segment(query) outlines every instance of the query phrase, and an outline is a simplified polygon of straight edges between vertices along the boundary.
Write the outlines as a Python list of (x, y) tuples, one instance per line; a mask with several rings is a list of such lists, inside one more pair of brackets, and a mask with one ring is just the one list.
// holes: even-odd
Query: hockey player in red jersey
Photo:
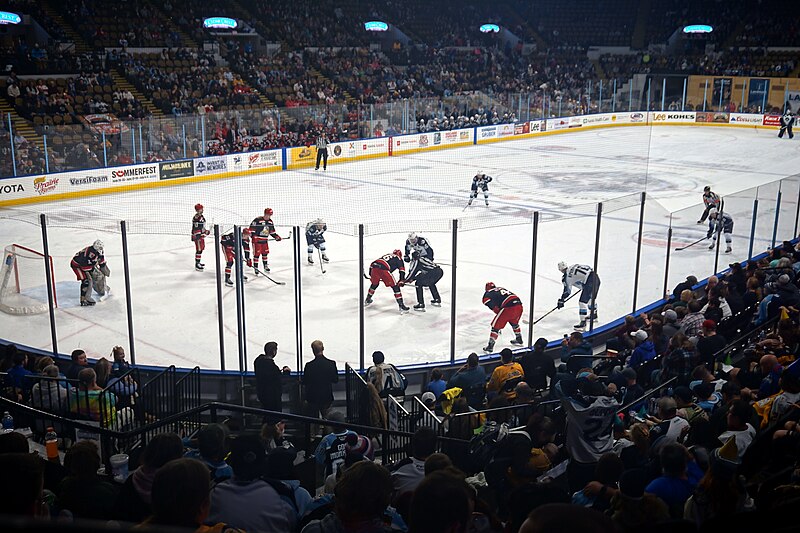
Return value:
[[(368, 295), (364, 302), (365, 306), (371, 304), (374, 293), (380, 282), (383, 282), (385, 286), (392, 289), (401, 313), (409, 312), (409, 308), (404, 304), (400, 287), (404, 284), (405, 276), (405, 269), (403, 261), (403, 254), (401, 250), (394, 250), (391, 254), (387, 254), (372, 262), (369, 269), (370, 286), (368, 291)], [(399, 271), (399, 284), (395, 282), (392, 273), (395, 269)]]
[(201, 261), (201, 257), (205, 247), (205, 236), (211, 233), (205, 227), (206, 220), (203, 214), (203, 205), (198, 203), (194, 206), (196, 212), (192, 220), (191, 240), (195, 243), (195, 266), (196, 270), (201, 271), (204, 269), (204, 265)]
[(81, 306), (92, 306), (96, 303), (91, 297), (91, 293), (93, 286), (96, 293), (101, 297), (110, 291), (110, 287), (106, 285), (106, 277), (110, 276), (110, 271), (106, 263), (104, 256), (104, 246), (101, 240), (96, 240), (92, 245), (85, 248), (76, 253), (71, 261), (70, 265), (81, 284), (80, 302)]
[[(220, 237), (220, 241), (225, 257), (226, 262), (225, 271), (225, 283), (229, 286), (235, 285), (231, 279), (231, 270), (235, 260), (236, 255), (235, 250), (235, 233), (232, 231)], [(242, 245), (242, 252), (248, 267), (252, 267), (253, 263), (250, 256), (250, 243), (249, 241), (251, 232), (249, 228), (243, 228), (241, 241)], [(242, 274), (243, 281), (247, 281), (248, 277)]]
[(250, 223), (251, 238), (253, 246), (253, 265), (255, 270), (255, 274), (258, 275), (258, 262), (260, 257), (262, 260), (264, 272), (271, 272), (268, 265), (269, 243), (269, 238), (272, 237), (276, 242), (282, 239), (276, 232), (274, 224), (271, 218), (273, 211), (271, 208), (265, 208), (264, 215), (256, 218)]
[(492, 282), (487, 282), (485, 286), (485, 292), (482, 300), (484, 304), (496, 314), (492, 322), (489, 343), (483, 350), (487, 352), (492, 352), (494, 348), (495, 343), (500, 331), (504, 328), (506, 324), (510, 324), (516, 336), (510, 343), (519, 345), (523, 344), (519, 322), (522, 314), (523, 308), (520, 298), (513, 293), (503, 288), (497, 286)]

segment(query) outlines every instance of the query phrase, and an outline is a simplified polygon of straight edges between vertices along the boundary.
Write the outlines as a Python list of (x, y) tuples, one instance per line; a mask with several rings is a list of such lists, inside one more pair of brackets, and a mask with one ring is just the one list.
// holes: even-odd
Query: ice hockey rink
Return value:
[[(734, 219), (733, 254), (719, 256), (720, 270), (746, 257), (755, 195), (760, 201), (753, 254), (766, 250), (771, 242), (779, 180), (800, 173), (800, 142), (778, 139), (772, 130), (718, 127), (639, 127), (601, 129), (332, 165), (326, 171), (296, 170), (0, 210), (0, 242), (43, 250), (38, 213), (47, 214), (50, 250), (54, 263), (58, 308), (55, 314), (59, 352), (82, 348), (93, 357), (108, 356), (113, 345), (129, 346), (119, 220), (128, 220), (132, 303), (137, 363), (218, 369), (220, 365), (213, 239), (207, 239), (204, 273), (193, 270), (194, 247), (189, 237), (193, 205), (202, 202), (208, 222), (229, 231), (234, 223), (247, 224), (269, 206), (281, 236), (319, 216), (326, 220), (329, 262), (323, 275), (319, 264), (306, 265), (306, 243), (301, 233), (302, 347), (307, 362), (312, 339), (324, 340), (326, 355), (339, 363), (359, 364), (359, 285), (371, 261), (402, 246), (410, 230), (428, 239), (445, 274), (439, 285), (444, 305), (400, 315), (390, 289), (380, 286), (365, 313), (366, 357), (378, 349), (394, 364), (429, 363), (449, 360), (452, 304), (456, 300), (456, 358), (483, 351), (493, 313), (480, 303), (487, 280), (518, 294), (524, 303), (524, 320), (529, 320), (533, 211), (540, 211), (533, 320), (554, 308), (562, 289), (557, 262), (593, 264), (597, 202), (603, 202), (598, 269), (602, 283), (597, 300), (600, 326), (632, 311), (641, 191), (647, 193), (637, 308), (663, 297), (667, 230), (672, 222), (674, 248), (701, 238), (709, 228), (695, 223), (702, 212), (701, 195), (705, 184), (721, 195)], [(270, 243), (270, 276), (287, 284), (278, 286), (246, 269), (245, 302), (248, 369), (266, 341), (278, 341), (278, 364), (296, 368), (296, 327), (292, 240)], [(79, 284), (68, 265), (72, 255), (97, 239), (104, 240), (113, 294), (93, 307), (79, 307)], [(48, 315), (14, 316), (1, 314), (0, 337), (42, 349), (51, 349)], [(703, 243), (670, 255), (669, 290), (691, 272), (702, 279), (713, 272), (714, 253)], [(535, 325), (534, 338), (560, 339), (578, 320), (577, 297)], [(223, 287), (226, 369), (238, 369), (235, 288)], [(796, 176), (780, 184), (782, 197), (777, 236), (779, 242), (794, 232), (799, 183)], [(493, 176), (488, 208), (480, 197), (466, 209), (471, 179), (479, 170)], [(457, 246), (457, 292), (452, 291), (452, 219), (460, 219)], [(357, 223), (365, 224), (365, 265), (358, 265)], [(514, 337), (507, 326), (494, 348), (499, 351)], [(407, 286), (402, 293), (409, 308), (416, 303), (415, 290)], [(527, 340), (529, 324), (521, 325)], [(44, 274), (39, 293), (44, 296)]]

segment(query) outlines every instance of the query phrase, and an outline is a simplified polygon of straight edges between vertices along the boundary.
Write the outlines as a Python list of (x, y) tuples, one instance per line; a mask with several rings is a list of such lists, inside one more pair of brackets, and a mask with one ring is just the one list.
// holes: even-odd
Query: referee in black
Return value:
[(319, 170), (320, 162), (322, 159), (323, 163), (323, 170), (326, 170), (327, 166), (328, 154), (328, 149), (329, 141), (326, 132), (323, 130), (317, 138), (316, 144), (317, 152), (315, 170)]
[(405, 283), (409, 283), (413, 282), (415, 286), (418, 304), (414, 306), (414, 310), (424, 312), (425, 306), (423, 292), (423, 287), (429, 287), (432, 297), (431, 304), (437, 307), (441, 305), (441, 297), (435, 284), (443, 277), (443, 271), (438, 265), (426, 257), (420, 257), (420, 253), (415, 251), (412, 255), (412, 261), (408, 269), (408, 274), (404, 282), (400, 282), (401, 286)]

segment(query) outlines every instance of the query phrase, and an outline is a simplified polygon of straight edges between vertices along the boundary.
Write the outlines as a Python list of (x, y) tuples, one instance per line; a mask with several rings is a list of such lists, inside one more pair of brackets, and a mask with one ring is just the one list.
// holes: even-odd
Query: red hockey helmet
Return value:
[(399, 258), (402, 258), (403, 254), (401, 250), (397, 249), (395, 249), (391, 254)]
[(497, 287), (496, 286), (493, 282), (487, 282), (485, 285), (485, 290), (488, 291)]
[(248, 227), (244, 227), (242, 230), (242, 235), (246, 237), (250, 235), (251, 233), (251, 229)]
[(194, 206), (194, 207), (196, 211), (204, 210), (203, 209), (203, 205), (199, 203)]
[(269, 217), (273, 215), (273, 210), (270, 208), (266, 208), (264, 211), (264, 215)]

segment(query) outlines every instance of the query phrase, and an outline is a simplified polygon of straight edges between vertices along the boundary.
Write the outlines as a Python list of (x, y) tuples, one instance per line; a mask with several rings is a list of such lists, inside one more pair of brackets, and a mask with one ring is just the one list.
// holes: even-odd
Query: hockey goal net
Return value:
[(49, 308), (45, 267), (50, 270), (50, 277), (53, 289), (54, 304), (56, 304), (55, 279), (53, 273), (53, 265), (52, 256), (46, 256), (39, 252), (17, 244), (5, 246), (2, 265), (0, 267), (0, 311), (15, 315), (27, 315), (47, 312)]

